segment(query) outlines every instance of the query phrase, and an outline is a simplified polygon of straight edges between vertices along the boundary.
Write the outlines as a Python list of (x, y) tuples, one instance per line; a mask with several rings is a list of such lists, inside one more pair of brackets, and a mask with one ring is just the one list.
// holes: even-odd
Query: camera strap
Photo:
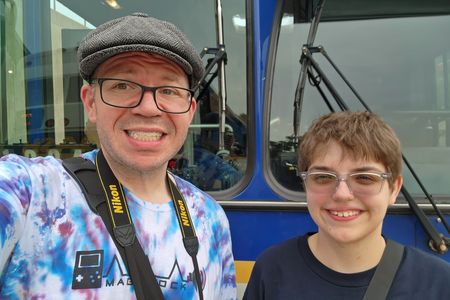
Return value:
[(172, 178), (171, 179), (168, 173), (167, 173), (166, 177), (169, 184), (170, 192), (171, 190), (172, 200), (174, 205), (180, 228), (183, 238), (183, 243), (186, 250), (189, 255), (190, 255), (193, 262), (194, 270), (194, 276), (193, 280), (196, 285), (200, 300), (203, 300), (202, 282), (197, 258), (197, 255), (199, 247), (199, 242), (195, 232), (194, 226), (189, 213), (187, 205), (184, 198)]
[[(136, 237), (135, 229), (129, 212), (127, 203), (122, 186), (111, 170), (100, 149), (96, 157), (96, 164), (82, 158), (71, 158), (63, 161), (64, 166), (79, 184), (87, 200), (91, 210), (100, 215), (116, 245), (126, 266), (134, 286), (137, 299), (164, 299), (164, 298), (148, 259)], [(200, 299), (203, 299), (199, 269), (196, 255), (198, 251), (199, 245), (186, 203), (173, 180), (167, 175), (167, 179), (172, 195), (172, 200), (175, 207), (177, 217), (183, 237), (183, 243), (188, 253), (192, 258), (194, 267), (194, 276), (193, 280), (197, 287)]]
[(404, 246), (394, 241), (388, 239), (386, 242), (386, 246), (381, 259), (372, 278), (364, 296), (363, 300), (378, 300), (385, 299), (389, 291), (397, 271), (402, 259), (404, 250)]

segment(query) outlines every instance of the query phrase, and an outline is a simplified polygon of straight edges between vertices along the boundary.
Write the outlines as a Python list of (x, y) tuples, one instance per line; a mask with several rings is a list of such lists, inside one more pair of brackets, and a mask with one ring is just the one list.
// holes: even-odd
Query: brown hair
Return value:
[(307, 171), (315, 157), (326, 150), (327, 145), (332, 141), (336, 142), (342, 147), (344, 152), (355, 159), (373, 160), (384, 165), (388, 172), (392, 173), (392, 177), (389, 181), (391, 187), (393, 182), (402, 172), (402, 158), (400, 142), (393, 129), (376, 114), (368, 112), (335, 112), (323, 116), (315, 120), (311, 126), (303, 136), (299, 147), (298, 158), (299, 171)]

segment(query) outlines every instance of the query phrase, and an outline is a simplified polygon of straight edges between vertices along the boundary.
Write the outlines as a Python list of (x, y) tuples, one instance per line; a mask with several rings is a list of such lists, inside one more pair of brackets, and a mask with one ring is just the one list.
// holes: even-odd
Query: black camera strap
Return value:
[[(137, 299), (164, 299), (163, 295), (152, 269), (149, 261), (136, 237), (135, 230), (128, 208), (122, 186), (111, 170), (100, 149), (96, 158), (96, 166), (91, 161), (81, 158), (73, 158), (62, 161), (64, 166), (79, 184), (92, 210), (100, 215), (116, 245), (122, 257), (134, 285)], [(172, 194), (172, 198), (176, 211), (177, 217), (183, 237), (183, 243), (194, 264), (194, 276), (193, 280), (197, 287), (200, 299), (203, 299), (199, 269), (196, 256), (199, 246), (191, 218), (185, 201), (172, 179), (167, 174), (167, 180)]]
[(386, 245), (384, 252), (373, 277), (372, 278), (364, 296), (363, 300), (378, 300), (385, 299), (393, 282), (394, 278), (402, 259), (404, 250), (404, 246), (396, 242), (391, 240), (387, 240)]

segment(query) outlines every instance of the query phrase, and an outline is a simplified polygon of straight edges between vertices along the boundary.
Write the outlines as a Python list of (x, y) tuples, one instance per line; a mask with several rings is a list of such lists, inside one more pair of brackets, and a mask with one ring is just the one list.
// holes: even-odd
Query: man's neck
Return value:
[(118, 165), (107, 158), (105, 154), (105, 159), (119, 182), (137, 197), (142, 200), (157, 204), (168, 203), (171, 199), (171, 195), (166, 178), (166, 169), (162, 168), (144, 172), (133, 169), (126, 166)]
[(385, 241), (381, 234), (371, 237), (367, 237), (362, 240), (351, 243), (339, 243), (325, 236), (321, 236), (318, 232), (308, 238), (308, 244), (313, 254), (319, 261), (332, 270), (342, 273), (356, 273), (368, 270), (378, 265), (380, 261), (385, 248)]

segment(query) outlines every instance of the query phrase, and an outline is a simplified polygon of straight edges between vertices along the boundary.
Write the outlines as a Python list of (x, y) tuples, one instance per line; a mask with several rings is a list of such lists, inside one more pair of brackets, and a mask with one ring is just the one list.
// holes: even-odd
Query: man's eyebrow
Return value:
[(132, 70), (128, 68), (118, 68), (112, 72), (109, 69), (103, 70), (100, 72), (102, 74), (97, 74), (97, 76), (102, 77), (109, 77), (111, 76), (119, 78), (122, 76), (124, 76), (126, 77), (133, 74)]
[(161, 77), (161, 80), (166, 81), (175, 82), (179, 81), (177, 77), (175, 76), (167, 76), (169, 75)]
[(180, 83), (182, 82), (184, 78), (176, 74), (164, 74), (161, 78), (161, 80), (169, 81), (171, 82)]

